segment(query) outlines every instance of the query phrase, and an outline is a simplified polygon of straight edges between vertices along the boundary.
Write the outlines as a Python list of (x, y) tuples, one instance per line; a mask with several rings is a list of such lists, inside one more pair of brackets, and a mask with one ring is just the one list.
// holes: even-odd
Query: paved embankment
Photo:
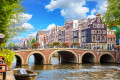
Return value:
[[(6, 76), (6, 80), (15, 80), (15, 78), (12, 71), (7, 71)], [(0, 80), (2, 80), (3, 76), (1, 74), (0, 76)]]

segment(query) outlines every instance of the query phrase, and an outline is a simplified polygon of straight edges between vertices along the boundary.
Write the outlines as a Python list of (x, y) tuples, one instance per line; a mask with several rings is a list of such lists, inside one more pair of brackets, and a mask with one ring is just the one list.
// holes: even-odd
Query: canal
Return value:
[(34, 65), (32, 58), (32, 56), (30, 60), (29, 58), (29, 66), (15, 66), (12, 68), (17, 68), (15, 67), (19, 68), (20, 67), (28, 69), (33, 71), (37, 73), (38, 74), (37, 79), (38, 80), (120, 80), (120, 64), (111, 64), (113, 63), (105, 64), (106, 63), (102, 64), (80, 64), (64, 63), (59, 63), (58, 59), (57, 57), (53, 57), (53, 61), (52, 59), (53, 65)]

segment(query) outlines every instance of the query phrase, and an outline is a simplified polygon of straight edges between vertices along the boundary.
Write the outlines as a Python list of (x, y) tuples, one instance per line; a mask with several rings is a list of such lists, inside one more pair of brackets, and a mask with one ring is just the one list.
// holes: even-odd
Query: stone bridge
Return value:
[(120, 62), (119, 58), (120, 60), (119, 55), (120, 57), (119, 53), (118, 53), (114, 51), (107, 51), (91, 50), (84, 50), (80, 49), (66, 48), (53, 48), (51, 49), (40, 49), (30, 50), (14, 51), (16, 53), (17, 63), (18, 64), (22, 65), (30, 63), (29, 62), (29, 57), (32, 55), (34, 55), (35, 59), (35, 63), (44, 64), (52, 64), (52, 56), (54, 53), (58, 53), (59, 55), (59, 59), (61, 62), (65, 62), (80, 63), (102, 63), (107, 62), (118, 63)]

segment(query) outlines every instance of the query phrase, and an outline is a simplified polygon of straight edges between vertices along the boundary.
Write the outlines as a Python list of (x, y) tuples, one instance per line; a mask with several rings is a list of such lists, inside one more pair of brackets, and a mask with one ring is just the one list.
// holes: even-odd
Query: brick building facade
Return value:
[[(45, 34), (44, 35), (44, 40), (45, 38), (44, 42), (46, 46), (48, 43), (59, 42), (62, 44), (64, 42), (68, 42), (70, 46), (68, 47), (73, 47), (73, 42), (78, 42), (80, 43), (80, 47), (84, 48), (93, 49), (112, 50), (116, 43), (116, 35), (114, 33), (110, 34), (110, 33), (114, 31), (111, 31), (111, 32), (107, 30), (106, 26), (102, 21), (101, 15), (102, 14), (98, 13), (95, 18), (89, 19), (91, 18), (80, 20), (82, 21), (76, 20), (66, 20), (65, 25), (63, 26), (56, 26), (48, 32)], [(113, 41), (108, 41), (111, 39)], [(37, 34), (36, 37), (37, 39)]]

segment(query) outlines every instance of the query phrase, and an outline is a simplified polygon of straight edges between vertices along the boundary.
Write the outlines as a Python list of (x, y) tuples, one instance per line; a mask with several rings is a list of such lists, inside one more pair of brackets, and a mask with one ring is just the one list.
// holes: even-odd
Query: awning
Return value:
[(0, 34), (0, 43), (4, 40), (5, 36), (6, 35)]

